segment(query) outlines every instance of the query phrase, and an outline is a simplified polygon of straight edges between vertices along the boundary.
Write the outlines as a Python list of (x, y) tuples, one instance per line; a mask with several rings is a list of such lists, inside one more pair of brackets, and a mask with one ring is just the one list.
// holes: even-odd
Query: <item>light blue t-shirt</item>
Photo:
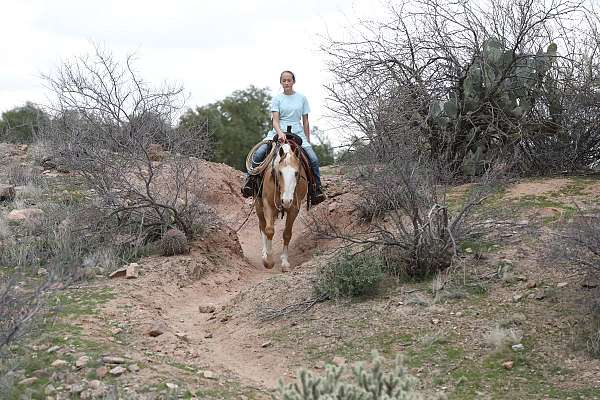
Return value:
[[(304, 134), (302, 123), (302, 116), (310, 112), (310, 108), (307, 100), (305, 96), (298, 92), (295, 92), (291, 95), (285, 95), (283, 92), (274, 96), (271, 102), (271, 112), (279, 112), (280, 118), (280, 124), (281, 130), (285, 133), (287, 129), (287, 126), (291, 126), (292, 133), (299, 135), (303, 140), (303, 145), (305, 144), (310, 146)], [(269, 134), (273, 134), (276, 132), (272, 129)]]

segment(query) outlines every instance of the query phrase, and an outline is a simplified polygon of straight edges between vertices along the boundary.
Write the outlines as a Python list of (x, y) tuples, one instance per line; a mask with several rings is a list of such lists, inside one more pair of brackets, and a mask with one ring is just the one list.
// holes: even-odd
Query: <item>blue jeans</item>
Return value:
[[(306, 153), (308, 158), (311, 165), (312, 170), (317, 182), (318, 187), (322, 186), (321, 185), (320, 172), (320, 163), (318, 158), (311, 145), (305, 145), (301, 147)], [(271, 143), (264, 143), (256, 150), (252, 158), (252, 167), (254, 168), (258, 166), (266, 157), (271, 148)]]

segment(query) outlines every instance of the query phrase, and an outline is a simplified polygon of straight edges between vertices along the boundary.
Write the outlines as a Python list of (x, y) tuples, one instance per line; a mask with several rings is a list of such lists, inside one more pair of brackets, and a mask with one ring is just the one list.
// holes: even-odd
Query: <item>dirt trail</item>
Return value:
[[(262, 347), (266, 340), (260, 337), (260, 333), (251, 321), (236, 321), (232, 324), (224, 325), (215, 329), (214, 338), (206, 347), (213, 362), (234, 373), (246, 384), (272, 388), (276, 386), (277, 378), (294, 373), (289, 369), (287, 357), (279, 352), (274, 352)], [(246, 272), (243, 279), (221, 287), (220, 293), (216, 292), (207, 300), (219, 307), (226, 307), (236, 295), (245, 291), (274, 275), (281, 274), (280, 256), (283, 246), (282, 233), (284, 228), (285, 220), (277, 219), (275, 229), (275, 237), (273, 243), (274, 258), (276, 262), (274, 270), (267, 270), (262, 266), (261, 249), (261, 242), (256, 214), (253, 211), (248, 220), (238, 234), (239, 239), (244, 255), (250, 263), (250, 267)], [(315, 245), (306, 241), (306, 227), (304, 223), (304, 219), (300, 217), (296, 220), (293, 231), (294, 235), (290, 244), (289, 260), (293, 269), (302, 268), (303, 263), (311, 259)], [(190, 309), (190, 315), (197, 314), (197, 309)], [(307, 210), (302, 210), (301, 216), (305, 214)], [(242, 223), (245, 217), (237, 220)], [(246, 216), (249, 209), (245, 208)]]
[[(280, 259), (284, 220), (277, 220), (273, 247), (276, 264), (272, 271), (262, 267), (261, 243), (256, 215), (253, 211), (239, 232), (235, 232), (248, 216), (252, 206), (251, 201), (242, 199), (238, 192), (240, 177), (238, 172), (224, 166), (208, 164), (210, 171), (209, 178), (218, 182), (209, 182), (208, 187), (218, 188), (211, 191), (208, 201), (225, 223), (208, 237), (195, 243), (189, 255), (169, 258), (155, 257), (142, 261), (140, 277), (136, 281), (112, 280), (109, 285), (120, 295), (105, 306), (104, 314), (114, 321), (124, 322), (131, 327), (128, 340), (132, 347), (178, 363), (216, 372), (218, 376), (236, 380), (245, 386), (263, 389), (273, 389), (280, 377), (296, 375), (293, 354), (288, 355), (268, 344), (269, 338), (253, 311), (241, 299), (247, 295), (263, 295), (256, 286), (282, 274)], [(316, 246), (303, 222), (307, 212), (304, 208), (294, 226), (289, 258), (292, 269), (301, 270), (304, 262), (311, 260)], [(158, 320), (167, 324), (168, 332), (155, 338), (148, 337), (146, 333), (153, 322)], [(199, 306), (214, 305), (215, 313), (199, 313)], [(123, 305), (134, 307), (123, 311)], [(280, 305), (263, 303), (272, 307)]]

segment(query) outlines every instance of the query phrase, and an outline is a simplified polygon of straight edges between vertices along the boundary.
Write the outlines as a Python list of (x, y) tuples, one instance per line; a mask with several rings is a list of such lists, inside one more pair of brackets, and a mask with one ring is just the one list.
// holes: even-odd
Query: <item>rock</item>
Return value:
[(39, 379), (36, 377), (31, 377), (24, 379), (18, 382), (19, 386), (20, 385), (26, 386), (31, 385), (37, 381)]
[(165, 333), (168, 329), (168, 327), (164, 321), (154, 321), (151, 326), (149, 330), (146, 333), (148, 336), (155, 337), (159, 336)]
[(51, 384), (48, 384), (45, 388), (44, 392), (46, 395), (50, 395), (56, 392), (56, 388)]
[(126, 372), (127, 370), (127, 369), (119, 365), (111, 369), (109, 372), (112, 376), (119, 376)]
[(90, 360), (90, 358), (89, 357), (84, 355), (78, 358), (75, 364), (77, 368), (82, 368), (86, 366)]
[(326, 365), (327, 364), (323, 361), (321, 360), (319, 361), (318, 361), (316, 365), (313, 367), (316, 369), (324, 369)]
[(201, 376), (202, 376), (207, 379), (215, 380), (219, 378), (218, 377), (214, 372), (207, 370), (203, 370), (205, 371), (200, 371)]
[(263, 348), (269, 347), (272, 346), (272, 342), (270, 341), (268, 341), (261, 344), (262, 349)]
[(537, 286), (537, 282), (533, 281), (531, 281), (527, 283), (526, 286), (529, 289), (535, 288)]
[(84, 391), (85, 389), (84, 385), (80, 383), (76, 383), (71, 386), (70, 392), (74, 394), (78, 394)]
[(12, 185), (0, 184), (0, 201), (10, 201), (14, 200), (16, 194), (15, 187), (16, 186)]
[(27, 208), (23, 209), (15, 209), (8, 213), (6, 217), (8, 221), (17, 222), (35, 223), (40, 221), (41, 218), (44, 214), (43, 210), (36, 208)]
[(90, 389), (96, 390), (102, 386), (102, 382), (98, 380), (93, 380), (89, 382), (88, 385)]
[(534, 297), (537, 300), (543, 300), (546, 296), (545, 291), (542, 289), (537, 292)]
[(514, 362), (512, 361), (506, 361), (502, 363), (502, 365), (505, 369), (509, 369), (509, 370), (513, 368), (514, 364)]
[(119, 327), (115, 327), (111, 329), (111, 334), (116, 335), (121, 334), (119, 333), (123, 332), (123, 329)]
[(210, 339), (208, 338), (213, 338), (213, 334), (209, 332), (210, 333), (206, 333), (204, 336), (204, 338)]
[(599, 286), (599, 278), (595, 275), (591, 273), (588, 273), (584, 280), (581, 284), (582, 287), (590, 289), (595, 288)]
[(568, 282), (560, 282), (558, 283), (557, 284), (557, 288), (562, 288), (567, 286), (568, 284)]
[(463, 313), (459, 311), (460, 312), (456, 312), (456, 317), (462, 317)]
[(213, 313), (216, 311), (216, 307), (214, 305), (210, 304), (211, 305), (200, 305), (198, 308), (199, 312), (202, 313)]
[(137, 279), (138, 277), (138, 275), (137, 268), (140, 266), (136, 263), (132, 263), (126, 266), (126, 276), (125, 274), (126, 279)]
[(167, 388), (171, 390), (175, 390), (179, 387), (178, 386), (177, 384), (170, 383), (166, 383)]
[(95, 370), (97, 378), (102, 379), (108, 374), (108, 368), (105, 366), (101, 366)]
[(439, 324), (440, 322), (440, 320), (439, 319), (435, 319), (435, 318), (430, 321), (435, 325)]
[(120, 268), (113, 272), (109, 275), (109, 278), (113, 278), (124, 277), (127, 275), (127, 268)]
[(61, 368), (69, 365), (67, 361), (59, 359), (58, 359), (51, 363), (51, 365), (52, 367), (57, 368)]
[(42, 159), (40, 164), (44, 170), (51, 170), (56, 168), (58, 164), (51, 159), (53, 158), (47, 157), (43, 159)]
[(48, 275), (48, 271), (44, 268), (39, 268), (37, 272), (37, 275), (40, 276), (46, 276)]
[(512, 300), (514, 302), (518, 302), (524, 298), (523, 294), (518, 293), (513, 295)]
[(511, 346), (512, 350), (515, 351), (520, 351), (524, 350), (524, 348), (523, 344), (519, 343), (520, 344), (515, 344)]
[(223, 316), (220, 320), (220, 322), (223, 322), (224, 323), (230, 320), (230, 316), (228, 315)]
[(136, 364), (130, 364), (127, 368), (130, 372), (134, 372), (134, 373), (139, 371), (140, 369), (140, 367)]
[(344, 357), (336, 356), (332, 359), (332, 363), (337, 365), (338, 366), (342, 366), (346, 364), (346, 360)]
[(176, 332), (175, 335), (177, 338), (182, 340), (186, 342), (189, 342), (189, 339), (186, 333), (180, 332)]
[(116, 356), (105, 356), (103, 357), (102, 358), (102, 362), (105, 364), (122, 364), (126, 363), (126, 360), (124, 358)]
[(57, 351), (62, 347), (59, 346), (51, 346), (51, 347), (47, 349), (47, 353), (49, 354), (53, 353)]

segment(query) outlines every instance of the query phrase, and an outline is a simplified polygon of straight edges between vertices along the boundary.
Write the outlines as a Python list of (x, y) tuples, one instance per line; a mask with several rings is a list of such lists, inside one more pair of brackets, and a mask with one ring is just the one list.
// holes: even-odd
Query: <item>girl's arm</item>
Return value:
[(286, 141), (285, 140), (286, 136), (285, 135), (282, 131), (280, 127), (280, 113), (276, 111), (272, 111), (272, 119), (273, 127), (275, 130), (278, 136), (280, 142)]
[(303, 114), (302, 118), (303, 122), (303, 127), (305, 136), (310, 144), (310, 128), (308, 114)]

